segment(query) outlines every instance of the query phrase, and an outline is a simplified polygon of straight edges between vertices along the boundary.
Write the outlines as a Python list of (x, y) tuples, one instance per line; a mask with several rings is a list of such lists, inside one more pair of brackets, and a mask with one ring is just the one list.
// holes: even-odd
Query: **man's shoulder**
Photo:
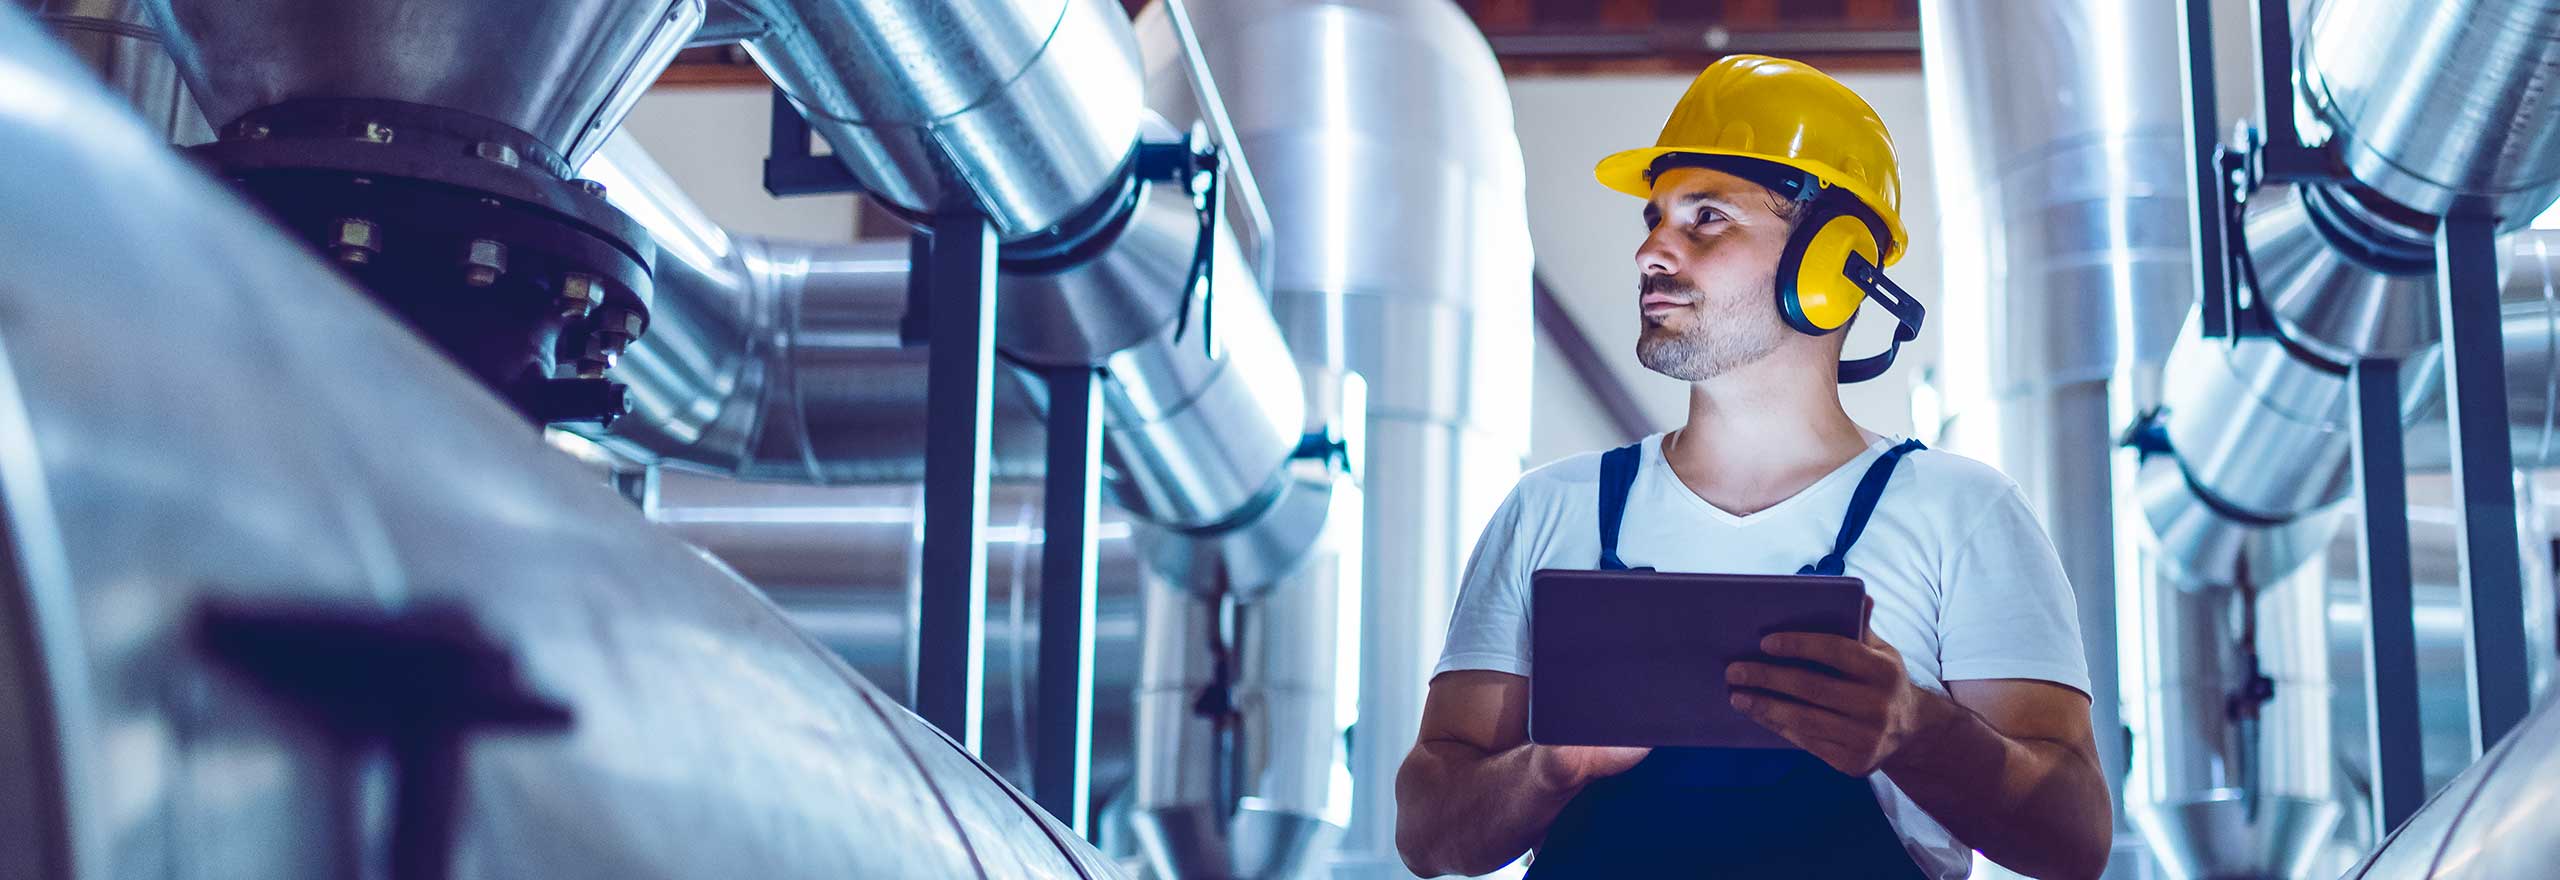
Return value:
[(1526, 471), (1517, 481), (1513, 493), (1519, 500), (1543, 503), (1596, 496), (1602, 456), (1611, 450), (1604, 449), (1589, 451), (1565, 457)]
[(1914, 452), (1906, 457), (1904, 464), (1909, 470), (1913, 483), (1927, 488), (1926, 496), (1954, 505), (1968, 507), (2000, 501), (2019, 492), (2017, 484), (2006, 474), (1990, 464), (1950, 451), (1929, 448)]

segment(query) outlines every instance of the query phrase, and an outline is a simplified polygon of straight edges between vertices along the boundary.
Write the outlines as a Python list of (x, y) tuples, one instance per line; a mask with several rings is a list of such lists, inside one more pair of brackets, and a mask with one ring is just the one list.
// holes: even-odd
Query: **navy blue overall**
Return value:
[[(1628, 772), (1591, 782), (1555, 819), (1527, 874), (1535, 880), (1612, 877), (1751, 878), (1924, 878), (1881, 810), (1868, 780), (1840, 773), (1805, 751), (1660, 747)], [(1922, 444), (1909, 440), (1892, 448), (1871, 466), (1857, 487), (1832, 552), (1798, 573), (1838, 576), (1899, 460)], [(1602, 570), (1627, 570), (1616, 554), (1619, 526), (1643, 451), (1641, 442), (1610, 451), (1602, 458), (1599, 515)]]

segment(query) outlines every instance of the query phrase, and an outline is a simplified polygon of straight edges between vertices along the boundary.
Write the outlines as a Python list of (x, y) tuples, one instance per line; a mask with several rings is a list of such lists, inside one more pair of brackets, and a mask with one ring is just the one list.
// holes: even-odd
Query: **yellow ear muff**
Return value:
[(1811, 213), (1797, 228), (1779, 262), (1775, 287), (1781, 310), (1790, 326), (1809, 335), (1825, 335), (1847, 325), (1865, 299), (1865, 290), (1846, 275), (1849, 256), (1854, 252), (1873, 264), (1879, 260), (1879, 230), (1866, 218), (1843, 208), (1838, 200), (1820, 197), (1806, 208)]

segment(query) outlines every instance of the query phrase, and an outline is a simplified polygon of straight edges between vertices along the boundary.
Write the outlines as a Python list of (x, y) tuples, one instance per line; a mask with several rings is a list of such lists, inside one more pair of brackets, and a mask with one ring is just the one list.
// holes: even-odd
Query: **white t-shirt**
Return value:
[[(1901, 653), (1910, 677), (1922, 687), (1944, 694), (1947, 680), (2038, 679), (2088, 692), (2088, 679), (2072, 591), (2055, 552), (2013, 481), (1987, 465), (1933, 449), (1907, 454), (1891, 478), (1863, 535), (1845, 559), (1847, 575), (1863, 579), (1875, 605), (1871, 629)], [(1524, 475), (1488, 524), (1469, 561), (1437, 673), (1481, 669), (1529, 675), (1528, 589), (1532, 572), (1541, 568), (1597, 569), (1599, 452), (1554, 462)], [(1829, 552), (1857, 483), (1879, 456), (1899, 440), (1888, 437), (1789, 499), (1749, 516), (1735, 516), (1700, 499), (1669, 469), (1658, 434), (1647, 438), (1622, 521), (1618, 552), (1624, 564), (1670, 572), (1791, 574)], [(1870, 777), (1881, 807), (1924, 872), (1935, 878), (1962, 878), (1970, 871), (1971, 853), (1883, 774)]]

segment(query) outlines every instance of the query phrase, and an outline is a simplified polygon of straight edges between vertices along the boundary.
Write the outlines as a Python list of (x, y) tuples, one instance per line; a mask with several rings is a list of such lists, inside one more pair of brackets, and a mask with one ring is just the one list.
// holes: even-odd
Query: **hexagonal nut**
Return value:
[(472, 150), (472, 155), (483, 160), (492, 162), (509, 167), (517, 167), (520, 163), (519, 155), (515, 149), (505, 144), (487, 141), (474, 143)]
[(373, 222), (356, 218), (342, 218), (335, 223), (336, 231), (330, 246), (332, 250), (342, 260), (353, 263), (366, 263), (381, 250), (379, 229)]
[(394, 137), (394, 129), (387, 125), (377, 122), (365, 122), (358, 131), (357, 135), (358, 139), (377, 144), (390, 143)]
[(571, 273), (564, 276), (561, 281), (557, 302), (562, 316), (572, 318), (584, 316), (602, 297), (604, 293), (600, 280), (594, 276), (580, 273)]
[(597, 337), (617, 339), (617, 344), (625, 344), (641, 335), (646, 328), (646, 317), (640, 312), (628, 309), (615, 309), (600, 316), (595, 331)]
[(580, 179), (575, 181), (576, 185), (589, 196), (600, 198), (605, 198), (607, 191), (606, 186), (601, 182), (589, 179)]
[(502, 243), (487, 239), (478, 239), (471, 242), (465, 257), (465, 279), (468, 286), (485, 287), (491, 285), (507, 270), (507, 247)]

